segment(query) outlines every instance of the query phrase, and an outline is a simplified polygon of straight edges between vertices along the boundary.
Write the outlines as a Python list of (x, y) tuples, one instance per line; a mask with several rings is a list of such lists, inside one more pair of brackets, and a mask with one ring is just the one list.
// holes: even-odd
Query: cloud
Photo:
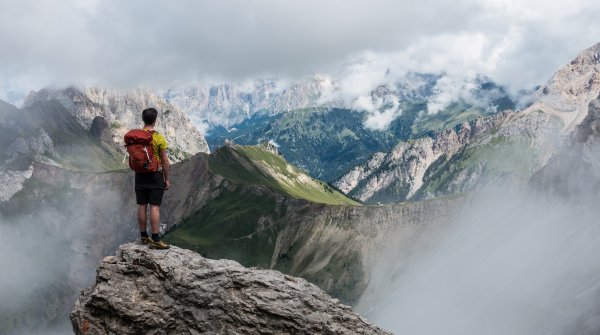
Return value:
[(439, 79), (434, 88), (434, 94), (427, 104), (427, 109), (429, 113), (437, 113), (445, 108), (453, 102), (457, 101), (457, 98), (465, 100), (471, 100), (468, 93), (475, 89), (474, 81), (460, 76), (459, 78), (446, 76)]
[(387, 96), (381, 97), (362, 95), (355, 99), (352, 105), (353, 108), (357, 110), (362, 110), (367, 112), (367, 116), (364, 122), (365, 127), (372, 130), (383, 130), (387, 128), (394, 119), (401, 115), (402, 111), (399, 107), (399, 102), (395, 96)]
[(600, 35), (600, 3), (587, 0), (577, 0), (566, 3), (549, 3), (536, 0), (515, 1), (505, 0), (462, 0), (458, 1), (424, 0), (418, 2), (383, 0), (279, 1), (233, 0), (225, 2), (181, 0), (175, 3), (164, 1), (64, 1), (2, 0), (0, 4), (0, 83), (3, 99), (16, 94), (6, 92), (34, 89), (48, 85), (95, 84), (127, 87), (154, 84), (167, 85), (207, 78), (234, 80), (269, 76), (295, 78), (316, 73), (342, 73), (349, 61), (362, 57), (371, 59), (364, 67), (373, 75), (366, 78), (354, 77), (357, 90), (384, 74), (382, 68), (468, 74), (481, 73), (517, 88), (543, 83), (559, 66), (566, 63), (581, 50), (597, 42)]
[[(598, 323), (589, 322), (597, 318), (598, 308), (600, 259), (594, 251), (600, 247), (600, 232), (597, 224), (596, 195), (578, 203), (553, 197), (546, 198), (534, 193), (494, 190), (478, 194), (466, 204), (464, 209), (434, 241), (429, 248), (401, 266), (392, 246), (381, 258), (385, 278), (393, 278), (391, 283), (379, 286), (383, 297), (376, 302), (367, 316), (376, 323), (397, 334), (580, 334), (584, 328), (591, 334), (597, 332)], [(394, 245), (393, 241), (385, 245)]]
[(505, 95), (499, 88), (495, 88), (484, 91), (480, 91), (481, 84), (487, 82), (486, 78), (482, 78), (478, 76), (444, 76), (436, 81), (431, 98), (427, 102), (427, 112), (434, 114), (443, 110), (455, 102), (460, 101), (485, 111), (497, 108), (494, 104), (494, 99), (499, 98)]
[(205, 120), (192, 120), (194, 125), (199, 132), (204, 135), (208, 133), (210, 128), (210, 124)]
[(401, 115), (402, 111), (396, 108), (389, 108), (382, 111), (375, 111), (369, 114), (364, 124), (366, 128), (374, 130), (383, 130), (387, 128), (394, 119)]

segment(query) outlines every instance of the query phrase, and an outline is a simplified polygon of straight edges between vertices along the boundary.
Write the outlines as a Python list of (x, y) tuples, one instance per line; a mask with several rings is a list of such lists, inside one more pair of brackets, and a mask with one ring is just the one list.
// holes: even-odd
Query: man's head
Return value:
[(147, 125), (154, 125), (158, 114), (157, 110), (153, 108), (148, 108), (142, 111), (142, 118), (146, 126)]

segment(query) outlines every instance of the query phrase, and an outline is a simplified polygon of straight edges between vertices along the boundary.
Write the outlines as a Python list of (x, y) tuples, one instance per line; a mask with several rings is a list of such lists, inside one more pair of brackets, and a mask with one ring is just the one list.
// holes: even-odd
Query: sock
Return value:
[(159, 235), (158, 233), (154, 234), (156, 233), (152, 233), (152, 238), (154, 242), (157, 242), (161, 239), (159, 239)]
[(141, 235), (141, 237), (146, 238), (148, 237), (148, 235), (146, 231), (144, 231), (140, 233)]

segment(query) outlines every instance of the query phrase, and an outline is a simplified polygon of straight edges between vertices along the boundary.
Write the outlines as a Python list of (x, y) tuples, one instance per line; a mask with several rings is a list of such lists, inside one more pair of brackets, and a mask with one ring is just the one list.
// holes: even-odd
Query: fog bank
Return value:
[[(384, 273), (389, 277), (397, 277), (383, 290), (388, 297), (375, 306), (365, 315), (381, 326), (398, 334), (568, 334), (593, 332), (600, 329), (600, 254), (599, 196), (590, 195), (573, 201), (528, 191), (510, 191), (488, 190), (472, 197), (428, 252), (413, 259), (401, 273)], [(389, 254), (381, 262), (394, 263)]]
[[(97, 177), (90, 175), (81, 179), (89, 183), (88, 187), (82, 189), (65, 185), (51, 185), (38, 180), (28, 180), (24, 188), (8, 202), (0, 202), (0, 234), (3, 238), (0, 254), (0, 264), (3, 274), (0, 278), (0, 334), (72, 334), (68, 315), (80, 290), (93, 283), (95, 271), (103, 256), (112, 251), (120, 244), (136, 237), (137, 226), (134, 219), (134, 210), (124, 213), (123, 208), (130, 203), (124, 200), (120, 191), (106, 183), (113, 176)], [(76, 177), (70, 181), (75, 184)]]

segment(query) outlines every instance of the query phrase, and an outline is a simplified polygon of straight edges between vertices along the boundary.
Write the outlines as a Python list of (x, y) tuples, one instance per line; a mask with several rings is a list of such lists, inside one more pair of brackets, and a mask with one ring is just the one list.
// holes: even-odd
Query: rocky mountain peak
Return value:
[(168, 250), (151, 250), (144, 245), (126, 244), (119, 247), (116, 256), (105, 257), (98, 269), (95, 286), (83, 291), (70, 315), (75, 334), (138, 334), (142, 333), (197, 334), (201, 333), (264, 334), (389, 334), (356, 314), (349, 307), (330, 297), (316, 286), (303, 279), (292, 277), (273, 270), (248, 269), (233, 261), (205, 259), (195, 252), (174, 247)]
[[(597, 92), (600, 88), (600, 43), (599, 43), (583, 51), (578, 55), (568, 64), (554, 74), (544, 89), (544, 94), (558, 93), (567, 98), (573, 99), (583, 94), (587, 96), (590, 92)], [(590, 98), (596, 97), (594, 95)]]
[(563, 131), (566, 132), (572, 131), (583, 119), (587, 115), (589, 102), (595, 98), (600, 92), (600, 42), (580, 53), (569, 63), (554, 74), (544, 87), (541, 88), (536, 94), (538, 99), (533, 105), (528, 108), (529, 111), (542, 110), (547, 113), (555, 115), (560, 117), (564, 124)]
[(170, 104), (147, 88), (141, 88), (129, 90), (120, 90), (97, 87), (83, 88), (70, 87), (62, 90), (45, 89), (31, 94), (26, 99), (25, 106), (31, 106), (36, 103), (53, 100), (57, 101), (62, 105), (74, 116), (83, 127), (98, 135), (99, 119), (104, 124), (102, 137), (106, 146), (110, 149), (124, 153), (123, 143), (123, 136), (129, 129), (140, 128), (143, 124), (141, 120), (141, 111), (146, 108), (153, 107), (157, 109), (159, 113), (156, 129), (165, 136), (170, 147), (170, 158), (176, 162), (199, 152), (209, 152), (208, 146), (203, 136), (192, 123), (187, 115), (179, 108)]
[(556, 151), (545, 166), (534, 174), (530, 182), (535, 188), (547, 191), (573, 199), (581, 199), (596, 193), (600, 186), (600, 159), (600, 95), (589, 103), (587, 115), (575, 129), (567, 141), (561, 144), (560, 149)]
[[(388, 153), (375, 155), (367, 162), (353, 168), (335, 182), (336, 186), (345, 193), (362, 201), (370, 203), (422, 198), (474, 189), (489, 182), (496, 182), (506, 177), (523, 183), (537, 170), (544, 166), (554, 154), (560, 142), (572, 136), (583, 142), (599, 133), (598, 117), (599, 103), (594, 99), (600, 94), (600, 42), (581, 53), (568, 64), (555, 73), (545, 86), (536, 92), (535, 102), (522, 111), (498, 113), (477, 119), (454, 128), (443, 130), (434, 136), (400, 143)], [(498, 160), (491, 153), (505, 151), (505, 162)], [(485, 84), (486, 89), (491, 88), (493, 84)]]
[(596, 44), (580, 53), (571, 63), (571, 65), (576, 65), (578, 64), (582, 66), (595, 66), (600, 65), (600, 42)]

